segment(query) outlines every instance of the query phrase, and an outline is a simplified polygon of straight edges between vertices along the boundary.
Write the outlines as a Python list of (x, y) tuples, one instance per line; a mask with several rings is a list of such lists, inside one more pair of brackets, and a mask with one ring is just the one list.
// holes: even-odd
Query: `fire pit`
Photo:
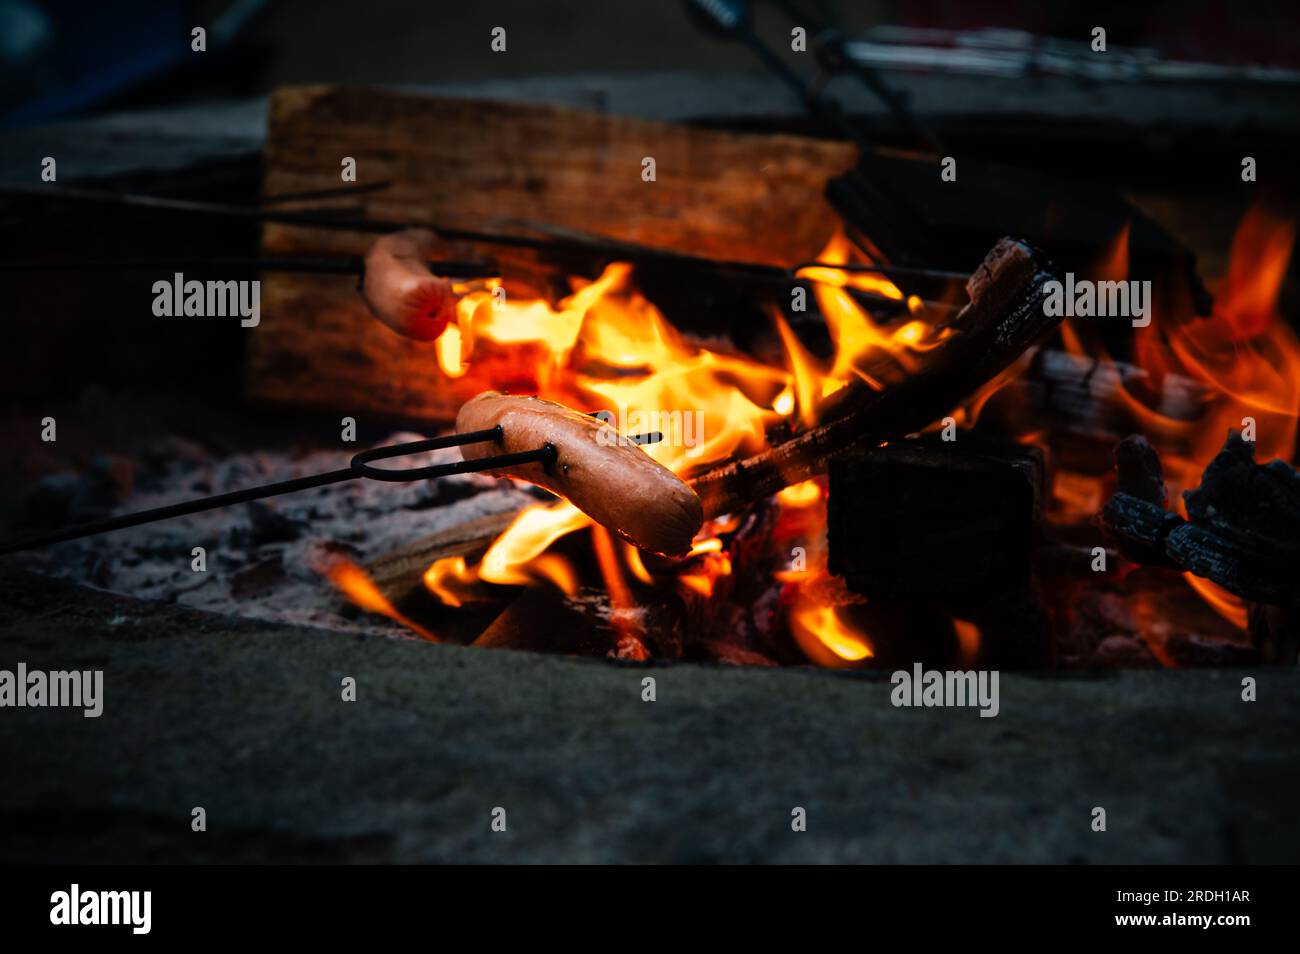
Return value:
[[(943, 669), (1219, 665), (1294, 658), (1292, 584), (1257, 593), (1225, 569), (1133, 553), (1116, 521), (1099, 516), (1117, 481), (1113, 448), (1128, 433), (1144, 434), (1165, 465), (1148, 479), (1153, 508), (1175, 520), (1229, 431), (1242, 434), (1261, 459), (1288, 459), (1295, 449), (1295, 336), (1275, 307), (1294, 228), (1262, 206), (1246, 213), (1211, 307), (1198, 314), (1202, 285), (1174, 253), (1152, 279), (1129, 279), (1132, 223), (1126, 220), (1081, 273), (1065, 272), (1028, 241), (1002, 239), (963, 275), (952, 269), (879, 264), (847, 239), (814, 189), (819, 175), (848, 174), (840, 147), (766, 136), (688, 130), (516, 105), (509, 128), (564, 129), (567, 142), (597, 141), (599, 151), (570, 147), (566, 163), (617, 165), (656, 143), (663, 174), (624, 174), (595, 219), (551, 165), (544, 142), (511, 151), (508, 177), (485, 186), (456, 178), (435, 149), (414, 177), (360, 193), (366, 221), (391, 221), (419, 195), (448, 263), (498, 260), (506, 278), (451, 279), (455, 304), (426, 341), (407, 341), (376, 325), (345, 280), (269, 272), (248, 382), (252, 393), (282, 401), (447, 423), (465, 397), (489, 389), (536, 395), (599, 415), (622, 434), (655, 433), (662, 439), (642, 450), (689, 481), (708, 518), (684, 558), (645, 553), (561, 498), (483, 477), (457, 476), (429, 486), (320, 488), (252, 505), (248, 520), (207, 517), (231, 576), (214, 588), (182, 564), (161, 579), (114, 570), (123, 589), (269, 618), (337, 619), (342, 607), (316, 593), (283, 599), (319, 574), (366, 614), (365, 629), (432, 639), (635, 660), (686, 658), (745, 664), (891, 669), (915, 660)], [(283, 92), (273, 103), (266, 192), (330, 195), (326, 175), (301, 169), (307, 138), (330, 128), (331, 147), (368, 166), (376, 114), (411, 143), (473, 120), (484, 104), (324, 89)], [(346, 449), (301, 460), (166, 461), (146, 501), (244, 490), (253, 474), (303, 480), (344, 463)], [(140, 567), (189, 523), (85, 542), (48, 559), (62, 574), (88, 581), (110, 564)], [(350, 223), (312, 220), (311, 199), (265, 227), (265, 254), (358, 249)], [(783, 168), (784, 191), (757, 193), (750, 208), (727, 187), (727, 165), (752, 152)], [(493, 220), (521, 238), (494, 243), (481, 213), (457, 203), (449, 224), (440, 205), (468, 188), (491, 192)], [(806, 208), (795, 232), (738, 235), (730, 220), (783, 214), (772, 205)], [(658, 221), (610, 217), (653, 194)], [(1274, 513), (1252, 519), (1296, 519), (1295, 493), (1285, 489)], [(689, 182), (699, 229), (676, 224)], [(446, 449), (403, 466), (449, 465), (460, 452)], [(356, 417), (342, 418), (339, 447), (355, 443)], [(414, 507), (428, 516), (417, 534), (403, 518)], [(113, 461), (88, 482), (113, 484)], [(679, 150), (696, 156), (689, 170), (673, 166)], [(135, 503), (120, 486), (109, 504)], [(486, 155), (505, 146), (479, 137)]]
[[(132, 838), (161, 860), (198, 857), (168, 826), (193, 808), (169, 802), (193, 752), (216, 763), (226, 751), (250, 773), (283, 771), (298, 792), (242, 783), (225, 807), (243, 837), (212, 850), (212, 860), (603, 860), (566, 814), (568, 798), (605, 816), (627, 798), (644, 826), (600, 830), (641, 860), (949, 860), (1084, 860), (1272, 860), (1296, 838), (1224, 821), (1237, 803), (1275, 819), (1296, 788), (1282, 768), (1300, 635), (1300, 478), (1293, 467), (1300, 398), (1300, 350), (1286, 287), (1295, 220), (1272, 192), (1252, 194), (1215, 262), (1116, 190), (1040, 164), (1032, 182), (992, 163), (807, 136), (804, 122), (658, 121), (519, 100), (336, 86), (287, 86), (270, 97), (266, 138), (238, 189), (153, 190), (132, 181), (8, 189), (11, 214), (51, 218), (52, 233), (93, 213), (152, 236), (127, 260), (92, 235), (64, 262), (27, 254), (19, 284), (55, 269), (70, 284), (101, 268), (134, 290), (162, 281), (153, 324), (190, 342), (165, 344), (167, 382), (128, 369), (106, 392), (30, 393), (11, 427), (23, 461), (5, 488), (10, 528), (0, 587), (9, 664), (117, 668), (106, 698), (128, 726), (120, 757), (145, 758), (162, 725), (178, 727), (161, 776), (106, 807), (84, 791), (115, 784), (96, 735), (54, 754), (33, 710), (4, 744), (76, 823), (60, 857), (87, 858), (71, 841), (107, 830), (99, 857), (119, 859)], [(540, 398), (601, 421), (628, 454), (645, 455), (688, 489), (704, 520), (682, 553), (642, 542), (629, 524), (655, 501), (621, 492), (603, 508), (519, 471), (501, 432), (475, 431), (493, 459), (478, 472), (458, 467), (457, 414), (484, 391)], [(1003, 787), (1051, 775), (1037, 812), (1068, 802), (1072, 820), (1042, 853), (956, 828), (909, 846), (861, 821), (859, 785), (927, 800), (921, 814), (950, 811), (955, 790), (1009, 825)], [(685, 793), (711, 770), (732, 804), (770, 784), (740, 815), (753, 827), (810, 807), (825, 829), (805, 846), (670, 834), (701, 809)], [(392, 322), (373, 296), (375, 242), (417, 229), (432, 236), (415, 264), (439, 281), (438, 313)], [(470, 820), (491, 777), (503, 777), (512, 820), (555, 828), (511, 855), (491, 846), (413, 848), (439, 813)], [(353, 792), (377, 777), (374, 810), (343, 811), (338, 793), (308, 794), (332, 733), (361, 753), (346, 771)], [(1086, 770), (1049, 771), (1063, 746), (1088, 765), (1156, 759), (1169, 787), (1159, 793), (1132, 767), (1109, 789)], [(1097, 848), (1087, 819), (1098, 803), (1118, 805), (1118, 828), (1160, 832), (1152, 850)], [(292, 710), (311, 729), (300, 753), (286, 757), (239, 713), (273, 722)], [(459, 790), (411, 770), (398, 737), (469, 779)], [(195, 332), (203, 309), (235, 273), (257, 292)], [(1213, 758), (1276, 781), (1265, 794), (1203, 775)], [(214, 224), (191, 258), (169, 254), (179, 220)], [(8, 794), (0, 814), (39, 823), (44, 810), (38, 789)], [(1213, 739), (1191, 767), (1167, 710)], [(600, 738), (574, 728), (578, 712), (625, 705)], [(335, 703), (385, 707), (356, 730), (333, 724)], [(568, 466), (548, 441), (528, 448), (527, 467)], [(928, 746), (919, 781), (900, 783), (909, 746)], [(1171, 810), (1193, 815), (1209, 790), (1215, 811), (1180, 828), (1161, 821)], [(649, 770), (633, 753), (693, 749), (700, 751)], [(204, 362), (219, 321), (241, 347)], [(977, 708), (951, 735), (930, 709)], [(798, 791), (800, 774), (825, 780), (846, 799)], [(399, 481), (360, 465), (378, 462), (419, 476)], [(655, 807), (636, 794), (639, 778), (667, 797)], [(225, 784), (221, 770), (201, 770), (207, 792)], [(890, 807), (882, 825), (907, 827), (906, 813)], [(750, 736), (717, 728), (754, 721)]]

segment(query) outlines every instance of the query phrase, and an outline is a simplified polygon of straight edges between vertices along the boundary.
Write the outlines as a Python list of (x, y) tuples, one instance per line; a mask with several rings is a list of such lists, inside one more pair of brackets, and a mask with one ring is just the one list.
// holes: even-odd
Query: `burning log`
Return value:
[(732, 512), (788, 486), (825, 472), (831, 460), (857, 449), (869, 448), (920, 430), (946, 413), (1008, 366), (1061, 318), (1045, 315), (1043, 285), (1052, 278), (1049, 266), (1035, 250), (1023, 243), (1006, 237), (998, 242), (966, 284), (970, 301), (947, 327), (951, 337), (920, 357), (917, 370), (893, 386), (877, 391), (864, 384), (853, 384), (834, 394), (824, 409), (820, 425), (761, 454), (717, 467), (695, 478), (692, 485), (704, 503), (706, 517)]
[(1293, 568), (1300, 564), (1300, 474), (1280, 459), (1261, 466), (1254, 461), (1254, 447), (1234, 431), (1204, 473), (1199, 488), (1183, 493), (1190, 521), (1165, 510), (1150, 475), (1134, 472), (1159, 467), (1158, 459), (1131, 438), (1117, 455), (1121, 468), (1120, 490), (1111, 497), (1099, 517), (1104, 530), (1119, 542), (1123, 552), (1136, 562), (1175, 567), (1206, 578), (1248, 601), (1250, 633), (1265, 660), (1294, 662), (1298, 645), (1296, 615), (1300, 610), (1300, 585)]
[(1178, 516), (1165, 509), (1168, 499), (1161, 462), (1157, 453), (1145, 437), (1133, 434), (1116, 445), (1114, 453), (1118, 477), (1118, 490), (1107, 503), (1104, 513), (1104, 524), (1118, 545), (1122, 555), (1140, 564), (1171, 567), (1176, 564), (1164, 553), (1164, 540), (1182, 521)]
[[(499, 234), (536, 235), (523, 221), (682, 254), (779, 266), (815, 256), (839, 221), (823, 194), (826, 181), (853, 166), (857, 151), (852, 144), (781, 135), (743, 134), (549, 106), (432, 97), (380, 90), (312, 87), (279, 90), (271, 99), (265, 165), (268, 194), (338, 187), (338, 171), (319, 157), (352, 156), (365, 174), (391, 180), (388, 189), (359, 196), (363, 218), (410, 221)], [(250, 343), (247, 391), (257, 399), (446, 423), (466, 399), (487, 387), (508, 388), (513, 380), (481, 358), (467, 376), (451, 379), (438, 373), (434, 345), (398, 337), (372, 320), (350, 279), (274, 274), (262, 284), (263, 321)], [(374, 239), (363, 233), (272, 223), (262, 233), (267, 255), (328, 252), (360, 256)], [(540, 275), (556, 275), (558, 263), (531, 250), (493, 247), (489, 250), (510, 276), (538, 274), (533, 292), (543, 291)], [(658, 162), (653, 188), (640, 177), (646, 156)], [(626, 257), (611, 247), (610, 261)]]
[(635, 661), (644, 660), (649, 650), (658, 658), (672, 658), (681, 654), (675, 648), (677, 623), (670, 608), (660, 603), (642, 603), (632, 610), (621, 613), (613, 607), (608, 594), (597, 590), (584, 590), (567, 597), (550, 588), (527, 588), (488, 625), (471, 645), (480, 648), (554, 652)]
[(392, 603), (402, 605), (423, 590), (423, 574), (436, 560), (459, 556), (471, 561), (480, 558), (494, 539), (504, 532), (518, 515), (520, 509), (508, 509), (464, 522), (448, 529), (416, 540), (398, 550), (373, 560), (365, 566), (366, 572), (378, 590)]
[(1300, 564), (1300, 475), (1283, 460), (1275, 460), (1261, 466), (1254, 461), (1254, 446), (1235, 433), (1230, 435), (1222, 450), (1205, 469), (1200, 486), (1184, 495), (1189, 518), (1218, 537), (1293, 569)]

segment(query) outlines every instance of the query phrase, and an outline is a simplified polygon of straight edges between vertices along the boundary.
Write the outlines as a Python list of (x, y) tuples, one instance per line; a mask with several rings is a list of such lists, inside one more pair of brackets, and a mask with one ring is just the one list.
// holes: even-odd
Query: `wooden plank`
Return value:
[[(785, 265), (817, 254), (838, 223), (822, 194), (826, 180), (854, 165), (855, 149), (847, 144), (785, 136), (730, 133), (548, 106), (447, 99), (384, 91), (317, 86), (283, 89), (271, 99), (263, 191), (268, 194), (337, 187), (342, 157), (355, 158), (359, 181), (393, 180), (387, 191), (359, 197), (367, 216), (473, 229), (506, 231), (511, 220), (527, 220), (700, 255)], [(432, 345), (403, 340), (368, 317), (350, 278), (270, 274), (263, 276), (262, 321), (252, 338), (247, 386), (250, 396), (281, 402), (439, 421), (448, 420), (462, 401), (487, 384), (473, 375), (449, 383), (437, 368)], [(362, 253), (374, 236), (270, 224), (262, 232), (266, 253), (319, 252)], [(643, 157), (656, 160), (656, 181), (642, 181)], [(505, 263), (527, 260), (517, 255), (498, 255)], [(473, 254), (485, 251), (463, 246), (456, 253)]]

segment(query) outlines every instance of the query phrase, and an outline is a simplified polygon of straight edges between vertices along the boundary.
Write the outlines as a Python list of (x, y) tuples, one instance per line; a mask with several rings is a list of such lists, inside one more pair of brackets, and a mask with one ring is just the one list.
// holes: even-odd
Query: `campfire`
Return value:
[[(685, 557), (671, 559), (640, 551), (563, 499), (526, 505), (498, 532), (463, 552), (432, 558), (400, 610), (381, 590), (396, 588), (381, 560), (376, 584), (365, 568), (340, 560), (326, 570), (334, 584), (365, 610), (385, 614), (424, 638), (439, 639), (439, 619), (473, 604), (504, 604), (516, 587), (544, 591), (523, 605), (598, 606), (596, 654), (632, 660), (687, 657), (746, 664), (891, 665), (919, 654), (951, 666), (1089, 664), (1101, 659), (1169, 665), (1247, 657), (1248, 600), (1190, 569), (1145, 570), (1124, 556), (1097, 517), (1116, 483), (1112, 447), (1127, 434), (1144, 434), (1160, 458), (1172, 514), (1188, 518), (1182, 492), (1195, 489), (1230, 431), (1245, 433), (1260, 461), (1291, 458), (1300, 401), (1300, 366), (1294, 333), (1277, 313), (1277, 298), (1294, 239), (1294, 224), (1255, 207), (1242, 221), (1210, 315), (1196, 315), (1189, 289), (1170, 279), (1156, 288), (1149, 323), (1135, 328), (1131, 354), (1116, 357), (1086, 313), (1056, 325), (1036, 314), (998, 361), (982, 362), (960, 340), (980, 333), (968, 318), (982, 308), (1003, 322), (1010, 298), (1043, 282), (1006, 266), (1007, 249), (995, 250), (967, 284), (950, 279), (927, 300), (903, 290), (840, 233), (795, 277), (824, 323), (829, 346), (817, 354), (791, 327), (791, 310), (768, 305), (769, 335), (753, 351), (689, 332), (641, 294), (634, 265), (616, 261), (591, 280), (567, 275), (568, 293), (551, 300), (500, 278), (458, 285), (455, 315), (434, 342), (427, 372), (474, 386), (537, 396), (604, 416), (625, 435), (657, 431), (666, 438), (642, 449), (701, 493), (708, 518)], [(1127, 228), (1099, 252), (1083, 281), (1125, 283), (1129, 276)], [(1097, 611), (1128, 620), (1089, 653), (1078, 645)], [(1171, 606), (1195, 618), (1203, 639), (1179, 639), (1168, 620)], [(946, 350), (980, 371), (983, 381), (944, 373)], [(868, 478), (872, 470), (920, 487), (924, 494)], [(888, 399), (901, 392), (919, 412), (897, 414)], [(834, 428), (853, 419), (853, 439), (837, 441)], [(575, 641), (561, 636), (550, 649), (574, 651)]]
[[(448, 642), (643, 661), (673, 659), (846, 668), (1022, 668), (1209, 665), (1296, 660), (1300, 496), (1293, 461), (1300, 400), (1300, 348), (1278, 304), (1294, 243), (1294, 220), (1260, 197), (1242, 217), (1221, 275), (1201, 275), (1179, 242), (1123, 201), (1094, 216), (1035, 195), (1024, 200), (1025, 235), (989, 230), (986, 207), (946, 244), (923, 234), (919, 186), (881, 191), (870, 178), (895, 161), (912, 177), (929, 159), (868, 154), (851, 144), (634, 121), (548, 107), (490, 104), (500, 122), (480, 129), (484, 103), (312, 87), (284, 90), (272, 100), (265, 191), (287, 199), (250, 214), (263, 222), (260, 319), (249, 331), (249, 397), (344, 414), (343, 442), (366, 420), (368, 449), (348, 448), (305, 467), (291, 456), (250, 462), (272, 481), (250, 487), (247, 460), (195, 476), (181, 467), (156, 477), (173, 491), (90, 525), (64, 521), (18, 550), (288, 494), (250, 510), (251, 525), (210, 524), (203, 539), (235, 562), (230, 584), (205, 605), (338, 624), (345, 605), (379, 631)], [(341, 193), (308, 157), (325, 150), (395, 174)], [(158, 581), (141, 569), (133, 583), (171, 599), (194, 588), (182, 575)], [(70, 548), (51, 568), (81, 579), (100, 553)], [(144, 542), (115, 561), (129, 575), (170, 544)], [(376, 428), (396, 418), (422, 428), (375, 444)], [(356, 219), (319, 210), (343, 194), (362, 203)], [(177, 211), (248, 215), (250, 211), (187, 201)], [(410, 161), (396, 164), (378, 145), (394, 135)], [(93, 190), (61, 189), (64, 200), (100, 201)], [(558, 129), (567, 145), (562, 158), (547, 146)], [(329, 486), (354, 480), (372, 486), (336, 493)], [(417, 481), (402, 495), (388, 482)]]

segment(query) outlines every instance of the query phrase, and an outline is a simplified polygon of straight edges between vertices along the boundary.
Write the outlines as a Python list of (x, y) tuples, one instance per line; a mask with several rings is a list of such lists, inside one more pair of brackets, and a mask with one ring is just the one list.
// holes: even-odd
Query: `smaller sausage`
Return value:
[(468, 460), (553, 446), (557, 454), (553, 464), (529, 463), (492, 472), (529, 481), (566, 498), (580, 510), (640, 548), (672, 556), (686, 554), (703, 521), (702, 504), (692, 489), (671, 471), (617, 433), (611, 425), (560, 404), (533, 397), (514, 397), (490, 391), (479, 394), (462, 406), (455, 425), (459, 434), (501, 426), (504, 436), (500, 443), (486, 442), (462, 447), (463, 456)]
[(450, 281), (432, 274), (427, 263), (434, 251), (436, 240), (434, 233), (426, 229), (409, 229), (379, 238), (365, 255), (362, 297), (373, 315), (390, 328), (407, 337), (423, 341), (436, 339), (450, 321), (455, 321), (457, 299)]

